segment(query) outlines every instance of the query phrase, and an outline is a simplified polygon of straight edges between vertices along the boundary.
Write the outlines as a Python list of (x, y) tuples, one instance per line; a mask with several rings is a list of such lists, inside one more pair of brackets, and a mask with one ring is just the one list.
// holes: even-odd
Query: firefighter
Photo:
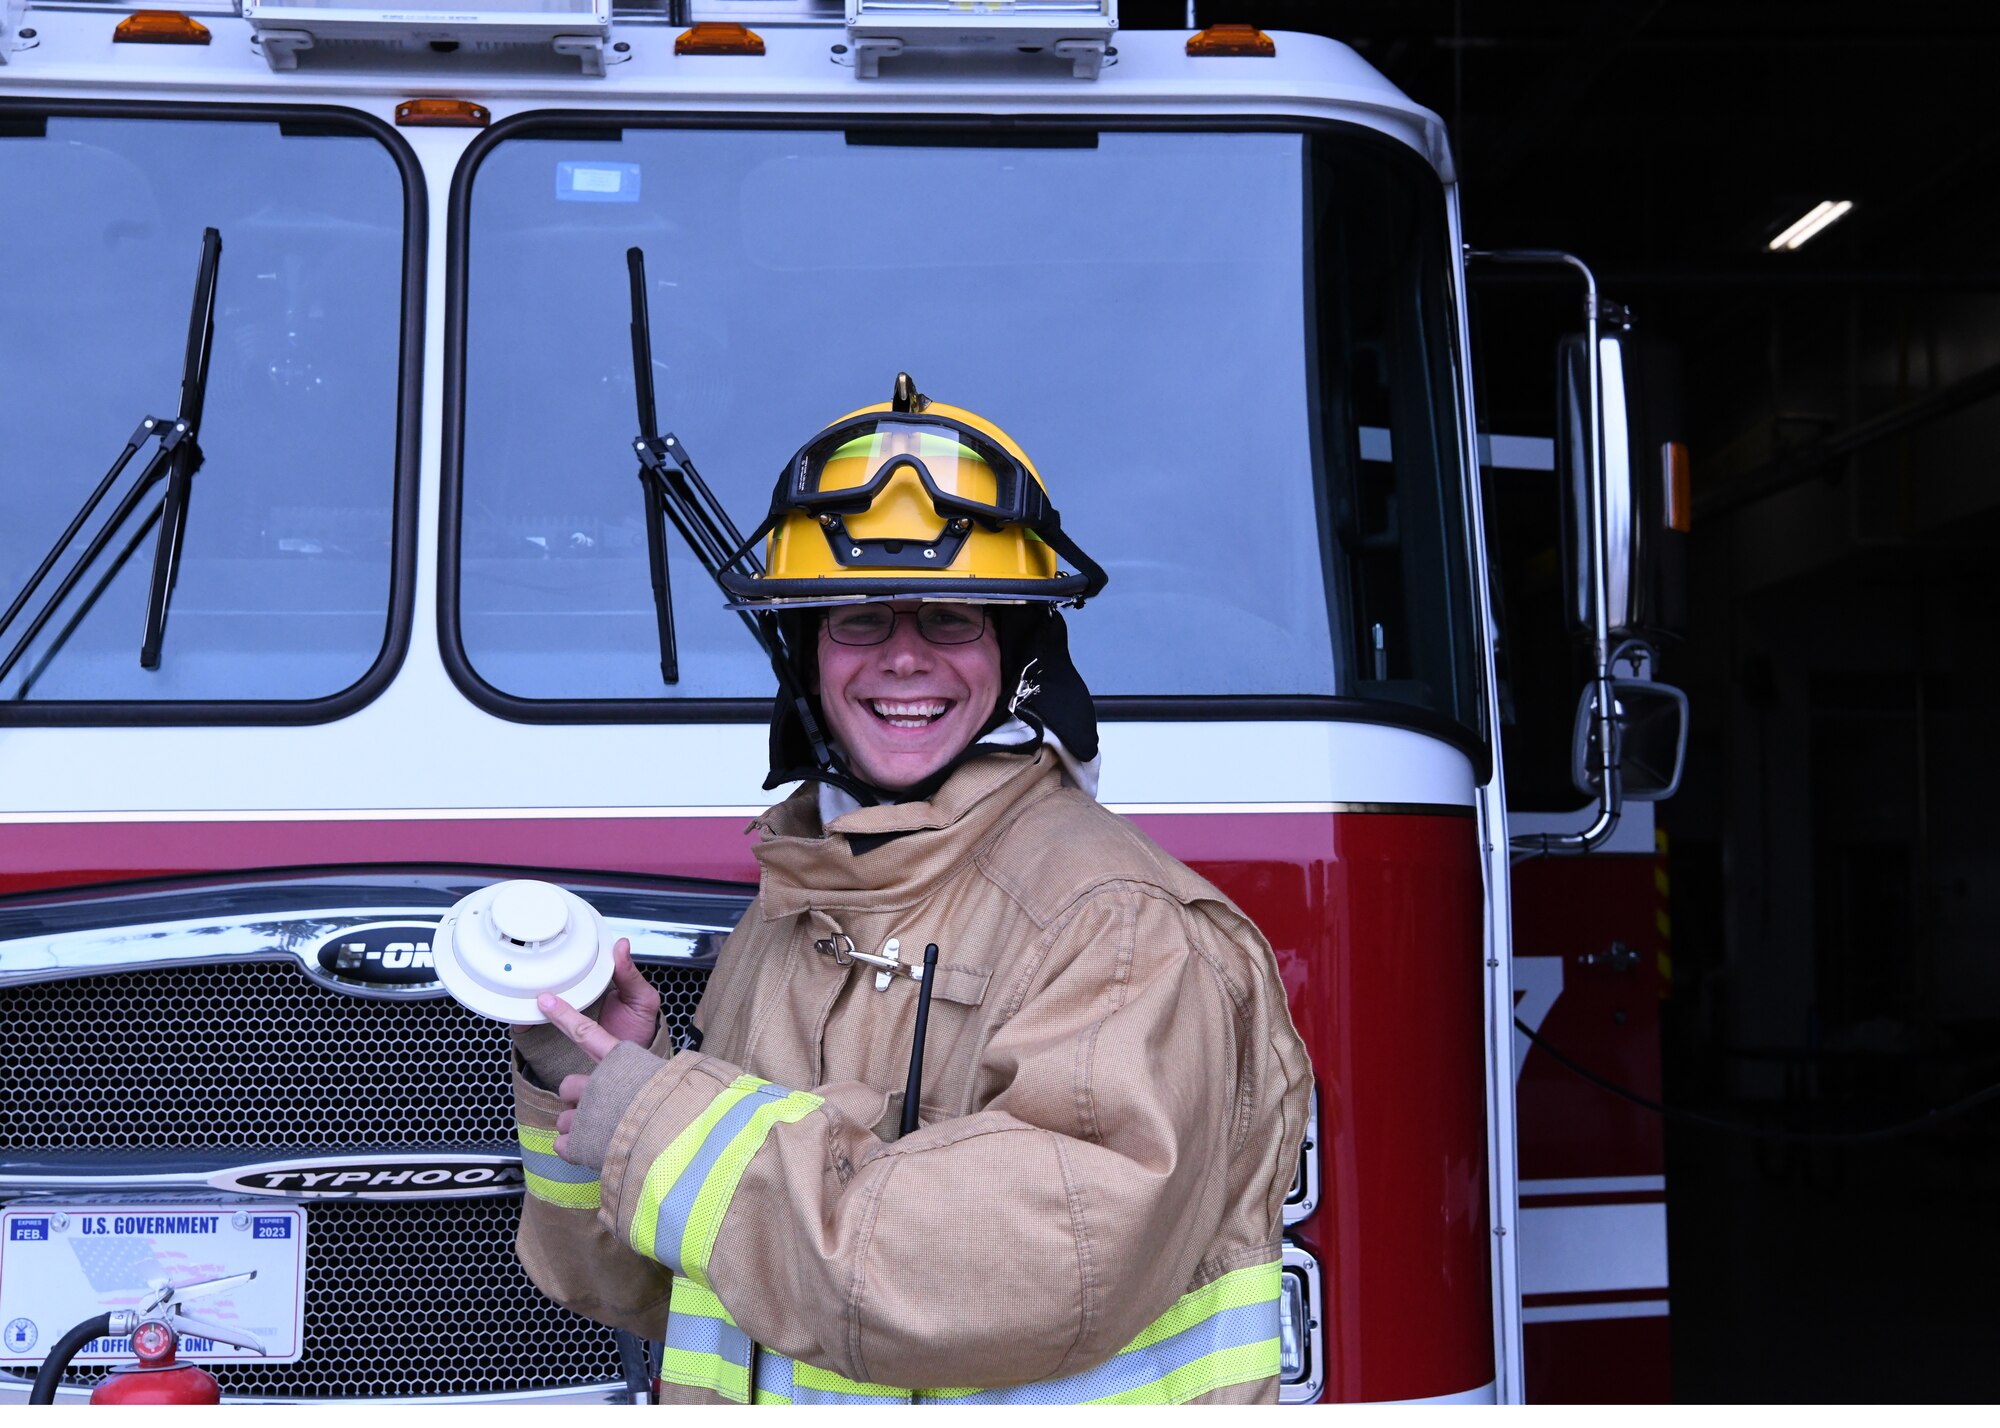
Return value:
[[(518, 1249), (534, 1282), (573, 1311), (663, 1344), (660, 1378), (671, 1402), (1275, 1402), (1279, 1367), (1280, 1219), (1305, 1127), (1310, 1074), (1269, 945), (1221, 893), (1096, 802), (1097, 734), (1089, 695), (1070, 660), (1060, 606), (1098, 593), (1105, 575), (1063, 532), (1036, 470), (1007, 434), (974, 413), (926, 401), (903, 377), (892, 402), (844, 417), (802, 448), (777, 483), (764, 574), (724, 577), (740, 607), (780, 610), (804, 711), (780, 698), (773, 721), (771, 785), (801, 779), (799, 789), (756, 821), (759, 892), (721, 952), (684, 1050), (656, 1026), (658, 999), (620, 945), (613, 988), (590, 1016), (545, 997), (550, 1025), (517, 1031), (516, 1098), (528, 1187)], [(898, 1135), (923, 983), (930, 1001), (916, 1128)]]

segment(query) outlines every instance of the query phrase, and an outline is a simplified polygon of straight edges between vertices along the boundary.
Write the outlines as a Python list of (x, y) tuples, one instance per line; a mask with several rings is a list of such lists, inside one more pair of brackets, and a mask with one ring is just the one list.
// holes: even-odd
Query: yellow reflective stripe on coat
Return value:
[(751, 1366), (756, 1349), (752, 1340), (738, 1328), (718, 1298), (710, 1290), (678, 1275), (672, 1283), (668, 1322), (661, 1353), (660, 1378), (677, 1385), (708, 1390), (736, 1403), (750, 1402)]
[(1161, 1405), (1183, 1403), (1217, 1389), (1277, 1376), (1280, 1370), (1281, 1265), (1275, 1262), (1232, 1272), (1184, 1296), (1109, 1361), (1071, 1376), (997, 1389), (926, 1389), (915, 1391), (858, 1383), (762, 1348), (757, 1353), (754, 1400), (759, 1403), (878, 1404), (884, 1403), (1054, 1405), (1097, 1403)]
[(580, 1210), (597, 1210), (601, 1202), (601, 1187), (598, 1172), (563, 1160), (554, 1153), (555, 1131), (516, 1122), (526, 1190), (536, 1198), (562, 1208)]
[(823, 1105), (821, 1098), (743, 1075), (715, 1097), (702, 1113), (667, 1146), (646, 1173), (627, 1237), (635, 1251), (666, 1265), (698, 1284), (705, 1284), (708, 1258), (741, 1177), (775, 1125), (800, 1120)]

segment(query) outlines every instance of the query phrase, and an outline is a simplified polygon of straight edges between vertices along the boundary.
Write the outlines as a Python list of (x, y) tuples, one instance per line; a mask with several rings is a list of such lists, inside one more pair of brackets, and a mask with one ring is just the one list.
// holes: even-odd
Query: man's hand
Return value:
[(620, 937), (614, 947), (613, 977), (610, 991), (599, 1009), (599, 1024), (617, 1040), (631, 1041), (644, 1047), (651, 1045), (656, 1033), (661, 1002), (660, 994), (637, 969), (631, 957), (629, 940)]
[[(636, 968), (630, 956), (629, 942), (621, 937), (615, 945), (612, 990), (601, 1006), (601, 1024), (554, 994), (542, 994), (536, 1004), (551, 1023), (588, 1055), (593, 1063), (600, 1063), (622, 1040), (648, 1047), (656, 1032), (661, 997)], [(555, 1153), (568, 1160), (566, 1141), (590, 1078), (586, 1074), (565, 1076), (556, 1091), (564, 1106), (556, 1121)]]

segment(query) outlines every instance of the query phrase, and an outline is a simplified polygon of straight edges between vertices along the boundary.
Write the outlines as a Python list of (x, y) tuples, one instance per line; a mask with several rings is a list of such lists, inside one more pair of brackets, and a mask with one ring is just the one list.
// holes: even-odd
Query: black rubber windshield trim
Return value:
[[(481, 132), (462, 153), (451, 184), (447, 220), (444, 401), (436, 599), (440, 654), (451, 679), (473, 704), (501, 718), (520, 723), (603, 724), (764, 723), (771, 717), (769, 698), (537, 699), (508, 694), (478, 675), (464, 647), (459, 619), (459, 546), (463, 494), (468, 250), (472, 185), (483, 157), (504, 141), (586, 133), (600, 138), (627, 129), (817, 130), (879, 136), (880, 143), (936, 131), (963, 131), (971, 121), (961, 115), (745, 114), (547, 109), (514, 115)], [(1093, 703), (1106, 722), (1324, 721), (1402, 727), (1437, 738), (1467, 754), (1482, 785), (1491, 777), (1492, 751), (1480, 732), (1450, 717), (1413, 706), (1345, 696), (1307, 695), (1176, 696), (1099, 696)], [(1427, 162), (1422, 154), (1383, 132), (1362, 125), (1304, 117), (1261, 119), (1203, 116), (1141, 119), (1092, 115), (1074, 117), (1008, 116), (1002, 121), (1011, 136), (1059, 135), (1076, 132), (1217, 132), (1344, 133), (1404, 150)], [(1482, 670), (1477, 700), (1483, 709), (1485, 676)]]
[(393, 126), (365, 112), (337, 105), (191, 103), (97, 100), (0, 99), (0, 122), (23, 115), (225, 121), (310, 126), (315, 133), (332, 130), (377, 139), (395, 162), (404, 184), (404, 239), (393, 482), (391, 578), (382, 650), (359, 680), (330, 695), (312, 700), (0, 701), (0, 727), (95, 726), (308, 725), (340, 719), (373, 701), (394, 679), (408, 652), (415, 598), (424, 319), (428, 202), (424, 177), (414, 151)]

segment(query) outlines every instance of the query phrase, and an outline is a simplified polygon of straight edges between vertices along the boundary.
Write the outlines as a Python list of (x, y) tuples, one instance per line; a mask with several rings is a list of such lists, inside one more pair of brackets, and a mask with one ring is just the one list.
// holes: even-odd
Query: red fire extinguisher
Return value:
[(245, 1284), (255, 1278), (255, 1271), (220, 1279), (178, 1286), (162, 1286), (140, 1310), (101, 1314), (78, 1325), (58, 1340), (38, 1370), (29, 1399), (30, 1404), (52, 1404), (62, 1376), (75, 1354), (98, 1337), (127, 1336), (138, 1363), (121, 1367), (102, 1381), (89, 1396), (91, 1404), (219, 1404), (220, 1390), (217, 1380), (202, 1368), (175, 1360), (183, 1332), (262, 1352), (263, 1345), (245, 1331), (211, 1324), (183, 1313), (182, 1301)]
[(179, 1335), (173, 1324), (160, 1320), (149, 1320), (138, 1325), (131, 1334), (131, 1346), (138, 1360), (137, 1367), (120, 1369), (106, 1377), (89, 1395), (91, 1404), (220, 1404), (219, 1381), (200, 1367), (176, 1362)]

